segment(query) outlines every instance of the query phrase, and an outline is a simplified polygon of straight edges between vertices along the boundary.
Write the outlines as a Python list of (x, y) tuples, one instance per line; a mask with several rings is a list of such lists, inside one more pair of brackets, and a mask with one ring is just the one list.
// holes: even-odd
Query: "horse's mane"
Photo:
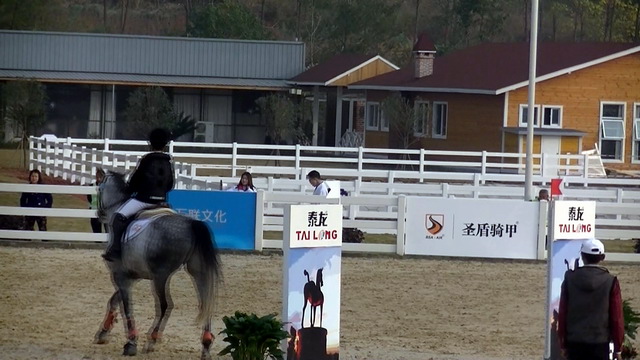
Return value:
[(109, 170), (106, 172), (106, 176), (114, 177), (115, 181), (115, 182), (119, 189), (126, 193), (130, 192), (129, 191), (129, 187), (128, 184), (125, 179), (125, 175), (126, 174), (115, 171)]

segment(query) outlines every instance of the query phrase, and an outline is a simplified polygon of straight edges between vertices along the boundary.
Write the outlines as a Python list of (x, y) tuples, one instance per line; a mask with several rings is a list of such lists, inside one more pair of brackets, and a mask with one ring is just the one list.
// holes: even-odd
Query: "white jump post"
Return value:
[(340, 309), (342, 222), (342, 206), (334, 204), (313, 204), (311, 205), (289, 205), (285, 208), (283, 234), (283, 322), (287, 324), (285, 330), (292, 336), (283, 346), (286, 352), (295, 359), (302, 360), (337, 358), (339, 354), (340, 326)]

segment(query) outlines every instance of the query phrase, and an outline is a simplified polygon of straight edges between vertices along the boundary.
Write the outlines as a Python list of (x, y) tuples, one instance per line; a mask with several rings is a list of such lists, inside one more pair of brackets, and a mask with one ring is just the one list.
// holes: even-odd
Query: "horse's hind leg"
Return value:
[(131, 302), (131, 298), (130, 289), (132, 284), (132, 280), (127, 278), (115, 282), (117, 283), (122, 301), (123, 309), (126, 323), (127, 335), (127, 342), (124, 346), (123, 355), (132, 356), (137, 354), (137, 336), (138, 335), (135, 324)]
[[(207, 278), (205, 274), (201, 269), (202, 265), (197, 259), (193, 258), (187, 263), (187, 272), (192, 276), (199, 298), (199, 302), (201, 307), (210, 299), (206, 299), (207, 293)], [(201, 360), (207, 360), (211, 359), (210, 352), (210, 348), (214, 340), (214, 336), (211, 332), (211, 317), (208, 317), (204, 323), (201, 341), (203, 346), (201, 354)]]
[(112, 328), (114, 323), (117, 322), (117, 309), (121, 299), (118, 291), (115, 291), (109, 300), (107, 306), (107, 311), (103, 322), (101, 327), (98, 331), (95, 336), (95, 343), (100, 344), (106, 344), (108, 341), (108, 336)]
[(162, 333), (170, 315), (173, 305), (170, 295), (169, 287), (170, 281), (170, 275), (157, 275), (153, 280), (156, 311), (156, 316), (153, 324), (148, 333), (148, 339), (143, 352), (152, 352), (156, 343), (161, 339)]

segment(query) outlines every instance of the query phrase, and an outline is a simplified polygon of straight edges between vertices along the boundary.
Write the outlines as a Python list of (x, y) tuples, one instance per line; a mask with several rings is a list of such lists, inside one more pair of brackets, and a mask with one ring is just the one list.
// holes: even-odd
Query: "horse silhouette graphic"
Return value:
[(310, 280), (309, 274), (306, 269), (303, 274), (307, 276), (307, 282), (304, 287), (304, 303), (302, 311), (302, 315), (301, 328), (304, 328), (304, 317), (307, 304), (308, 302), (310, 306), (310, 321), (311, 327), (315, 327), (316, 313), (317, 307), (320, 306), (320, 327), (322, 327), (322, 316), (324, 300), (324, 295), (320, 288), (323, 286), (323, 267), (317, 270), (315, 281)]

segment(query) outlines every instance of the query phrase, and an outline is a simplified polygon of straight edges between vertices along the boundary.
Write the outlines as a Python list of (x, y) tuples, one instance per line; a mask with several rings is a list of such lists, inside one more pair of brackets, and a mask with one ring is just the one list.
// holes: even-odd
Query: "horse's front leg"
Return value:
[(132, 356), (136, 355), (137, 351), (137, 339), (138, 335), (132, 310), (130, 289), (132, 284), (132, 280), (128, 279), (118, 286), (122, 302), (126, 326), (125, 326), (127, 333), (127, 342), (124, 346), (123, 355)]
[(169, 288), (170, 280), (170, 276), (164, 276), (156, 275), (153, 281), (155, 295), (156, 317), (153, 325), (149, 330), (146, 344), (142, 352), (152, 352), (157, 342), (159, 342), (162, 336), (162, 333), (170, 315), (173, 305), (170, 294)]
[(100, 344), (106, 344), (108, 341), (108, 336), (115, 322), (117, 322), (117, 309), (119, 304), (121, 300), (120, 296), (119, 291), (115, 291), (108, 301), (106, 314), (102, 324), (95, 336), (95, 343)]

